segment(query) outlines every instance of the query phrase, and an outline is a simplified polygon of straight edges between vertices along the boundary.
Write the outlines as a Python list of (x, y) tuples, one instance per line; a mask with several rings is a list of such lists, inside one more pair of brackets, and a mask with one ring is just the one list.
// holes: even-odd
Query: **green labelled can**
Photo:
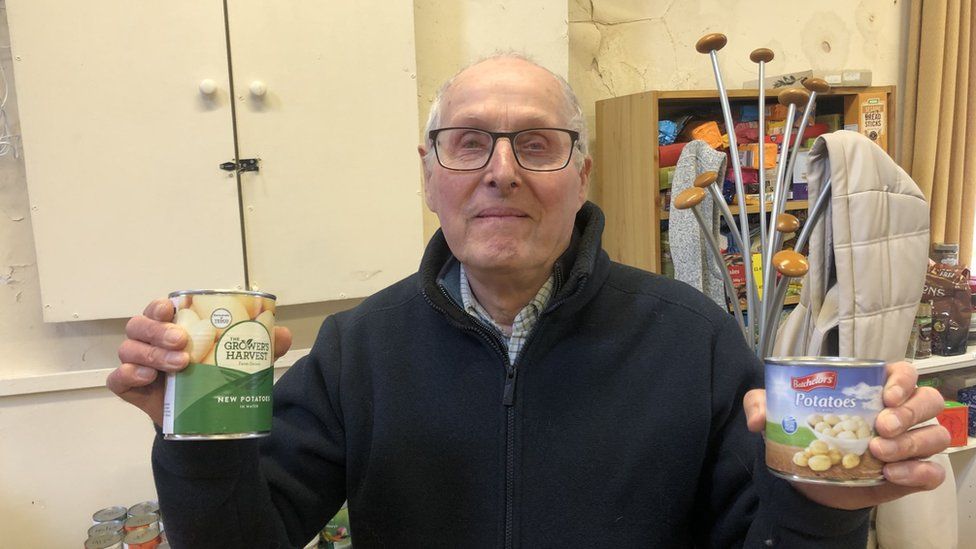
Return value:
[(163, 431), (166, 439), (187, 440), (231, 439), (266, 436), (270, 432), (272, 411), (273, 353), (276, 296), (267, 293), (230, 290), (190, 290), (173, 292), (169, 296), (177, 311), (173, 322), (187, 330), (188, 342), (185, 350), (189, 355), (189, 365), (181, 372), (168, 374), (163, 411)]

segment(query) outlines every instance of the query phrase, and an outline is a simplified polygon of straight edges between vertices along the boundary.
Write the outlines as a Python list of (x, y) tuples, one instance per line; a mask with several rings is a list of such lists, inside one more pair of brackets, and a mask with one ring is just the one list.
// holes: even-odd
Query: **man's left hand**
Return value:
[[(950, 440), (948, 431), (939, 424), (908, 430), (912, 427), (935, 417), (944, 407), (944, 399), (934, 388), (916, 386), (918, 375), (913, 366), (905, 361), (886, 365), (888, 377), (883, 394), (885, 409), (880, 412), (875, 422), (875, 430), (878, 436), (871, 440), (869, 446), (871, 453), (885, 464), (883, 473), (888, 482), (876, 486), (864, 487), (830, 486), (795, 482), (793, 486), (811, 500), (826, 506), (842, 509), (858, 509), (874, 506), (916, 492), (934, 489), (942, 483), (946, 473), (939, 465), (923, 460), (946, 449)], [(745, 395), (743, 402), (750, 432), (762, 432), (766, 423), (766, 402), (764, 389), (753, 389)]]

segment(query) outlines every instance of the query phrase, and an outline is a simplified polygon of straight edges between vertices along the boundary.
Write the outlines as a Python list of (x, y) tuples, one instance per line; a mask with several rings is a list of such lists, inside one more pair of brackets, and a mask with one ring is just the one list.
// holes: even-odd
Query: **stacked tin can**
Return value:
[(93, 524), (88, 531), (88, 537), (84, 545), (85, 549), (168, 549), (157, 501), (144, 501), (128, 507), (120, 506), (109, 507), (95, 512), (92, 517)]

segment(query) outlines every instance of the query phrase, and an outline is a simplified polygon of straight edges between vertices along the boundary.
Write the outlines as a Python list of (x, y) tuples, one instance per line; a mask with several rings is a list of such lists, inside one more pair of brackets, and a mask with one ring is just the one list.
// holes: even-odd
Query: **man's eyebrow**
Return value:
[[(543, 114), (538, 114), (525, 117), (518, 117), (514, 120), (518, 128), (511, 128), (511, 130), (523, 129), (537, 127), (562, 127), (554, 121), (554, 117)], [(456, 126), (470, 126), (486, 129), (499, 130), (496, 128), (487, 128), (486, 125), (491, 123), (485, 118), (477, 114), (472, 114), (468, 115), (462, 115), (454, 118), (451, 125)]]

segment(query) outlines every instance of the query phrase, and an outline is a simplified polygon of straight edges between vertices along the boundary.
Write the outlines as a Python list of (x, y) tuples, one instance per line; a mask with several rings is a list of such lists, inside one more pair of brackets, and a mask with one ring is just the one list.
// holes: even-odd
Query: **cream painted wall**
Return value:
[(742, 88), (743, 82), (757, 79), (757, 67), (747, 57), (755, 48), (766, 47), (774, 50), (775, 58), (765, 68), (768, 76), (809, 69), (865, 68), (873, 70), (873, 85), (903, 85), (905, 40), (908, 20), (908, 0), (825, 0), (814, 2), (766, 0), (569, 0), (570, 82), (583, 102), (592, 136), (595, 128), (595, 104), (597, 100), (649, 90), (667, 90), (716, 89), (710, 59), (694, 50), (695, 43), (704, 33), (721, 32), (728, 36), (728, 45), (718, 53), (724, 81), (728, 88)]
[[(153, 432), (145, 416), (100, 387), (17, 395), (20, 387), (46, 386), (101, 383), (104, 373), (91, 371), (116, 367), (116, 350), (124, 331), (125, 319), (51, 324), (42, 322), (40, 290), (30, 220), (30, 207), (22, 159), (0, 157), (0, 375), (0, 547), (80, 547), (93, 510), (113, 504), (128, 504), (155, 497), (148, 456)], [(545, 0), (510, 0), (457, 2), (453, 0), (418, 0), (414, 3), (420, 116), (418, 139), (437, 86), (467, 63), (500, 49), (524, 51), (565, 77), (568, 70), (567, 4)], [(324, 316), (356, 305), (359, 299), (336, 302), (282, 307), (278, 311), (278, 323), (289, 326), (295, 334), (294, 350), (310, 347)], [(0, 62), (6, 71), (11, 94), (6, 105), (15, 133), (19, 132), (14, 69), (10, 54), (6, 12), (0, 0)], [(437, 228), (436, 218), (428, 213), (424, 233), (429, 236)], [(403, 207), (423, 207), (418, 202)]]

